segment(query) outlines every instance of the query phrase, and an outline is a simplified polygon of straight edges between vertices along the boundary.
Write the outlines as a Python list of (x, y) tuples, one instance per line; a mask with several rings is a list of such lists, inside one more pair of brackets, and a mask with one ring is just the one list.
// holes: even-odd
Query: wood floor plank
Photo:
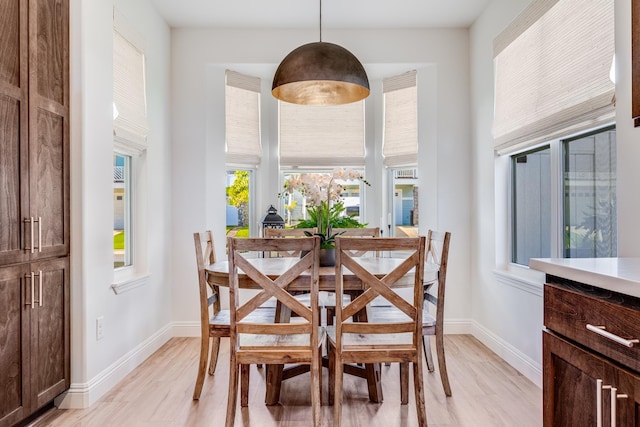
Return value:
[[(200, 401), (191, 400), (196, 375), (199, 350), (199, 338), (173, 338), (90, 408), (79, 410), (50, 410), (34, 423), (32, 427), (130, 427), (194, 427), (223, 425), (226, 410), (228, 377), (228, 340), (222, 340), (218, 365), (215, 375), (206, 377)], [(470, 335), (446, 335), (445, 340), (447, 363), (453, 396), (447, 398), (444, 394), (438, 370), (432, 373), (425, 371), (425, 393), (428, 423), (432, 427), (518, 427), (538, 426), (542, 425), (542, 401), (541, 390)], [(379, 404), (369, 403), (366, 380), (348, 375), (344, 376), (343, 425), (357, 427), (411, 427), (417, 425), (414, 396), (411, 388), (408, 405), (400, 405), (400, 389), (398, 365), (382, 367), (384, 402)], [(280, 405), (265, 406), (265, 370), (252, 366), (248, 408), (238, 408), (235, 422), (238, 426), (308, 427), (312, 417), (308, 373), (283, 382)], [(322, 406), (323, 425), (332, 426), (332, 407)], [(323, 369), (323, 392), (326, 400), (328, 380), (327, 370)]]

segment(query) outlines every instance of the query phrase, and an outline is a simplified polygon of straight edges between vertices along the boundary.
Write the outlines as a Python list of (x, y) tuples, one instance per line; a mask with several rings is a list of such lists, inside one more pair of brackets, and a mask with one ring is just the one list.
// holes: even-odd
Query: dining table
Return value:
[[(265, 401), (266, 405), (276, 405), (279, 400), (282, 381), (308, 371), (309, 367), (304, 365), (290, 367), (285, 369), (282, 365), (275, 365), (267, 369), (267, 390)], [(381, 403), (383, 399), (381, 380), (381, 369), (380, 364), (365, 364), (364, 366), (344, 365), (344, 373), (367, 379), (370, 402)], [(293, 257), (266, 257), (249, 259), (251, 263), (271, 279), (275, 280), (299, 260)], [(391, 256), (369, 257), (353, 258), (375, 276), (381, 278), (393, 270), (403, 262), (405, 258)], [(229, 272), (227, 259), (205, 266), (208, 284), (225, 287), (229, 287)], [(321, 266), (319, 270), (319, 291), (336, 292), (336, 270), (334, 266)], [(343, 280), (343, 291), (353, 297), (366, 290), (367, 286), (354, 274), (346, 269), (342, 272)], [(302, 292), (310, 290), (310, 275), (306, 273), (297, 277), (288, 287), (288, 291), (298, 291)], [(437, 280), (439, 267), (435, 264), (427, 263), (424, 270), (423, 282), (426, 289)], [(251, 289), (258, 290), (263, 289), (240, 270), (238, 276), (239, 288), (244, 289)], [(394, 287), (413, 287), (413, 275), (410, 270)], [(365, 310), (358, 314), (360, 321), (367, 321)], [(286, 313), (276, 321), (289, 321)], [(322, 365), (328, 367), (326, 358)]]

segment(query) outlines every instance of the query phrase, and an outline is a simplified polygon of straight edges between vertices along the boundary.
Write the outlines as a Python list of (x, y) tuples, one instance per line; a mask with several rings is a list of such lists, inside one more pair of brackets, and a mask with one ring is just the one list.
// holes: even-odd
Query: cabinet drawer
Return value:
[(598, 327), (603, 326), (605, 331), (627, 340), (640, 339), (640, 312), (637, 299), (609, 292), (600, 292), (590, 287), (591, 292), (572, 286), (552, 284), (546, 284), (544, 294), (544, 324), (549, 329), (589, 348), (615, 361), (636, 371), (640, 371), (640, 343), (636, 343), (632, 347), (628, 347), (587, 328), (587, 324)]

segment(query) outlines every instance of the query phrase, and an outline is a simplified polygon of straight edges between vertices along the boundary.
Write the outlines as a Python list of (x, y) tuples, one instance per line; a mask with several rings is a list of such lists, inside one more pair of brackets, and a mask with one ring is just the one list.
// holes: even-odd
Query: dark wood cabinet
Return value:
[(70, 340), (69, 333), (69, 265), (68, 258), (57, 258), (52, 260), (23, 264), (0, 268), (0, 368), (0, 426), (14, 424), (48, 403), (70, 386), (69, 374)]
[(69, 260), (69, 61), (68, 0), (3, 0), (0, 4), (0, 426), (10, 426), (20, 422), (69, 388)]
[[(634, 342), (640, 327), (640, 299), (600, 289), (595, 287), (548, 276), (544, 292), (544, 318), (546, 329), (543, 333), (543, 418), (545, 427), (594, 426), (640, 427), (640, 363), (638, 343)], [(611, 335), (595, 332), (594, 328)], [(615, 341), (619, 337), (622, 341)]]
[(68, 0), (6, 0), (0, 3), (0, 189), (0, 265), (4, 265), (69, 255), (69, 119), (68, 30)]
[[(636, 398), (640, 377), (619, 367), (603, 358), (549, 332), (544, 332), (543, 343), (545, 378), (544, 376), (543, 392), (545, 396), (544, 407), (544, 426), (566, 427), (581, 426), (612, 426), (611, 417), (615, 413), (616, 426), (623, 427), (640, 426), (640, 420), (637, 416), (640, 406)], [(596, 424), (599, 417), (602, 424)]]

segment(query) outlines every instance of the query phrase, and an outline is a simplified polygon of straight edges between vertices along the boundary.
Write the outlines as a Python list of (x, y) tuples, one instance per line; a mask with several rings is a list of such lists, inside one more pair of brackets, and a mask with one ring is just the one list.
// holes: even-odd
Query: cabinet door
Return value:
[(30, 373), (29, 364), (29, 326), (30, 316), (32, 311), (31, 304), (32, 292), (31, 282), (25, 278), (28, 268), (25, 264), (17, 266), (0, 268), (0, 426), (9, 426), (13, 425), (28, 415), (30, 388), (27, 379)]
[[(634, 427), (638, 425), (635, 392), (638, 376), (618, 367), (610, 362), (546, 331), (543, 334), (543, 362), (544, 366), (543, 385), (543, 419), (545, 427), (602, 426)], [(617, 389), (615, 403), (611, 400), (612, 388)], [(598, 391), (599, 387), (601, 391), (600, 398), (600, 411), (598, 411)], [(616, 423), (612, 423), (612, 416), (615, 412)], [(596, 423), (599, 416), (601, 424)]]
[(29, 162), (30, 216), (38, 220), (35, 229), (37, 249), (30, 259), (37, 259), (68, 255), (69, 246), (69, 81), (68, 0), (30, 0), (29, 5)]
[(35, 274), (36, 306), (31, 315), (31, 386), (35, 401), (33, 409), (39, 408), (48, 403), (65, 390), (69, 388), (69, 354), (70, 349), (69, 324), (69, 264), (68, 257), (54, 260), (32, 263), (31, 270)]
[(0, 4), (0, 265), (4, 265), (21, 262), (28, 259), (25, 249), (25, 239), (31, 238), (23, 233), (31, 228), (22, 221), (29, 213), (28, 205), (29, 200), (27, 176), (28, 168), (28, 78), (27, 9), (27, 0), (3, 0)]

